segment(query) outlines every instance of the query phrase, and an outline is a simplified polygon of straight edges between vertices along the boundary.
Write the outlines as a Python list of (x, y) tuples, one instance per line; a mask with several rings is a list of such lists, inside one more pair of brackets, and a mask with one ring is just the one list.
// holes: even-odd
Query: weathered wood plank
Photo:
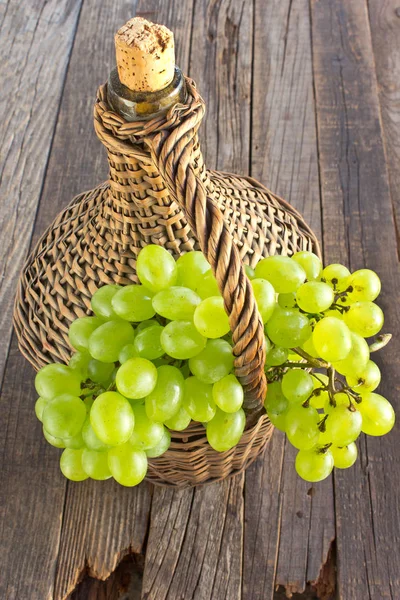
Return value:
[[(186, 493), (185, 501), (193, 504), (185, 522), (185, 533), (174, 539), (174, 544), (168, 544), (166, 557), (157, 547), (174, 532), (174, 523), (160, 525), (158, 498), (163, 492), (155, 488), (152, 510), (152, 516), (143, 582), (143, 598), (155, 600), (183, 598), (210, 599), (228, 598), (233, 600), (241, 598), (241, 571), (243, 536), (243, 475), (228, 481)], [(194, 23), (191, 46), (189, 73), (195, 80), (207, 104), (207, 112), (200, 134), (207, 165), (212, 168), (248, 173), (249, 150), (251, 37), (252, 33), (252, 6), (245, 2), (230, 3), (224, 0), (218, 3), (204, 1), (195, 3), (193, 19)], [(166, 506), (165, 511), (173, 509), (177, 493), (180, 502), (181, 491), (171, 495), (171, 506)], [(167, 25), (174, 28), (174, 23), (166, 21)], [(179, 47), (180, 34), (175, 35)]]
[(396, 225), (397, 239), (397, 251), (400, 256), (399, 241), (400, 217), (400, 174), (398, 166), (400, 162), (400, 8), (399, 3), (394, 0), (368, 1), (370, 25), (375, 61), (383, 129), (383, 138), (389, 175), (389, 181)]
[[(366, 3), (355, 0), (312, 0), (313, 46), (319, 149), (324, 221), (324, 239), (327, 258), (331, 260), (348, 260), (352, 270), (365, 265), (379, 272), (384, 286), (379, 302), (386, 314), (386, 330), (395, 329), (398, 324), (397, 308), (393, 299), (399, 295), (399, 267), (396, 254), (396, 237), (382, 137), (377, 87)], [(382, 438), (361, 438), (359, 445), (360, 459), (352, 469), (335, 473), (335, 484), (339, 594), (344, 598), (361, 599), (396, 598), (399, 587), (399, 545), (400, 527), (398, 497), (398, 478), (391, 476), (399, 470), (399, 432), (396, 428), (391, 434)], [(398, 410), (398, 370), (399, 340), (395, 339), (390, 350), (377, 359), (383, 374), (382, 394), (388, 396)]]
[(29, 3), (9, 0), (0, 4), (1, 37), (0, 50), (0, 61), (3, 83), (0, 105), (0, 195), (2, 206), (0, 221), (0, 300), (2, 307), (0, 318), (0, 382), (2, 378), (11, 335), (13, 302), (19, 272), (28, 250), (57, 115), (62, 90), (82, 0), (35, 0)]
[(1, 435), (0, 508), (0, 549), (3, 560), (0, 581), (0, 597), (8, 600), (32, 597), (51, 599), (58, 549), (65, 484), (58, 467), (59, 452), (47, 445), (41, 435), (41, 429), (33, 410), (35, 398), (32, 369), (19, 352), (14, 338), (5, 364), (11, 332), (11, 315), (15, 285), (22, 262), (28, 249), (63, 86), (81, 4), (81, 2), (34, 2), (28, 6), (12, 1), (1, 4), (1, 46), (0, 53), (4, 79), (8, 84), (3, 88), (0, 106), (1, 182), (2, 210), (0, 220), (1, 315), (0, 320), (0, 378), (2, 385), (0, 420)]
[(245, 502), (243, 578), (242, 600), (272, 600), (274, 593), (282, 505), (280, 492), (283, 452), (283, 436), (281, 432), (275, 431), (263, 456), (257, 459), (254, 464), (250, 466), (245, 475)]
[[(252, 175), (288, 200), (300, 210), (319, 236), (321, 232), (321, 216), (312, 64), (309, 7), (308, 0), (301, 0), (295, 3), (286, 1), (256, 2), (253, 73), (252, 152)], [(319, 501), (312, 502), (309, 484), (299, 479), (294, 470), (295, 450), (287, 443), (285, 447), (282, 476), (275, 476), (272, 480), (277, 487), (269, 486), (260, 493), (272, 495), (269, 502), (273, 503), (273, 496), (280, 496), (282, 519), (263, 541), (269, 556), (274, 556), (273, 543), (279, 544), (275, 579), (273, 569), (266, 578), (268, 584), (284, 586), (288, 593), (303, 592), (308, 581), (314, 582), (327, 558), (331, 542), (335, 535), (332, 480), (313, 490)], [(245, 568), (252, 572), (262, 568), (262, 559), (256, 553), (254, 566), (245, 555)], [(249, 584), (249, 589), (255, 598), (269, 597), (266, 585), (258, 589)], [(245, 528), (257, 528), (259, 519), (254, 516), (255, 512), (250, 509)], [(279, 436), (282, 456), (284, 443), (283, 437)], [(309, 529), (316, 522), (321, 529)], [(282, 463), (277, 458), (275, 469)], [(279, 453), (275, 447), (274, 451), (277, 457)], [(260, 489), (252, 483), (251, 488)]]
[(313, 87), (309, 8), (309, 0), (271, 0), (267, 2), (256, 0), (255, 5), (254, 57), (253, 64), (251, 174), (273, 191), (289, 201), (300, 211), (320, 240), (321, 234), (321, 217)]
[(103, 580), (110, 576), (124, 557), (131, 553), (139, 554), (143, 553), (150, 509), (152, 488), (150, 484), (144, 483), (136, 489), (122, 488), (115, 482), (110, 480), (105, 482), (87, 481), (80, 485), (68, 484), (68, 489), (62, 527), (60, 547), (54, 591), (54, 599), (67, 598), (84, 575)]
[(53, 583), (59, 543), (65, 484), (58, 465), (60, 452), (46, 443), (42, 435), (40, 424), (36, 419), (33, 408), (36, 397), (33, 385), (33, 370), (21, 355), (13, 338), (5, 372), (1, 397), (0, 428), (2, 433), (0, 444), (1, 459), (0, 480), (0, 551), (3, 558), (0, 579), (0, 597), (5, 600), (19, 600), (23, 598), (40, 598), (51, 600)]

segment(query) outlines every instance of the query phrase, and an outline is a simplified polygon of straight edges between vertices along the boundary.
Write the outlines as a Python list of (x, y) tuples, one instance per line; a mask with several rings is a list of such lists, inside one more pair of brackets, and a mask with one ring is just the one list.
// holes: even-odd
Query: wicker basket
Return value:
[(100, 87), (94, 111), (96, 133), (107, 149), (111, 179), (91, 191), (77, 196), (46, 231), (31, 254), (22, 272), (16, 299), (14, 321), (21, 351), (36, 369), (51, 361), (68, 361), (72, 351), (68, 341), (68, 327), (72, 320), (90, 313), (90, 298), (99, 286), (112, 283), (125, 284), (136, 282), (136, 257), (141, 248), (150, 243), (162, 245), (176, 257), (193, 249), (201, 249), (209, 261), (216, 276), (229, 315), (234, 345), (235, 371), (245, 390), (245, 409), (248, 416), (248, 426), (239, 444), (227, 453), (217, 453), (208, 445), (203, 428), (194, 422), (183, 432), (172, 432), (172, 446), (163, 456), (149, 461), (148, 479), (159, 484), (179, 486), (197, 485), (224, 478), (245, 469), (263, 450), (272, 432), (272, 427), (262, 408), (266, 385), (264, 373), (264, 333), (250, 284), (244, 272), (243, 263), (255, 265), (262, 256), (273, 254), (290, 254), (301, 249), (319, 253), (318, 242), (310, 229), (294, 209), (251, 178), (206, 170), (196, 134), (204, 113), (204, 103), (191, 79), (186, 79), (188, 97), (185, 105), (174, 105), (167, 114), (147, 121), (127, 122), (108, 107), (106, 85)]

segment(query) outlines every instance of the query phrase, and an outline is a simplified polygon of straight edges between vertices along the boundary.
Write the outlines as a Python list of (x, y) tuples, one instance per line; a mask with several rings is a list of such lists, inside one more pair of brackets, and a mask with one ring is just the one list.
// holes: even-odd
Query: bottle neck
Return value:
[(181, 70), (175, 66), (174, 77), (170, 84), (161, 90), (153, 92), (134, 92), (120, 82), (117, 68), (113, 69), (110, 74), (107, 85), (107, 99), (108, 103), (113, 110), (122, 116), (125, 120), (130, 122), (134, 121), (149, 120), (164, 114), (175, 104), (180, 103), (184, 104), (187, 96), (185, 81)]

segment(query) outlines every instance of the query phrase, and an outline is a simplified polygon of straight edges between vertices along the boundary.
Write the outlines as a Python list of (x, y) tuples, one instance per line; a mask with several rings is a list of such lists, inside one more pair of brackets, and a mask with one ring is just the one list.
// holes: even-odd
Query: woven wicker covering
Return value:
[(94, 113), (96, 133), (107, 149), (110, 168), (110, 180), (91, 191), (76, 197), (42, 236), (29, 258), (22, 273), (16, 300), (14, 320), (21, 350), (36, 369), (51, 361), (68, 361), (71, 351), (67, 333), (71, 320), (90, 313), (90, 298), (99, 286), (110, 283), (127, 284), (137, 281), (135, 269), (137, 253), (148, 243), (161, 244), (176, 257), (192, 249), (202, 249), (213, 268), (229, 315), (234, 345), (235, 371), (245, 390), (245, 409), (252, 423), (235, 449), (222, 454), (213, 451), (206, 442), (204, 431), (194, 424), (181, 434), (174, 434), (171, 448), (164, 456), (150, 461), (149, 480), (176, 485), (192, 485), (222, 478), (247, 466), (263, 449), (272, 428), (265, 414), (259, 417), (266, 387), (264, 372), (264, 333), (250, 284), (244, 272), (243, 263), (255, 265), (261, 257), (273, 254), (290, 254), (301, 249), (319, 252), (318, 244), (312, 232), (295, 209), (250, 178), (210, 171), (205, 168), (196, 133), (204, 114), (204, 103), (191, 80), (186, 78), (188, 97), (186, 105), (176, 105), (164, 116), (147, 121), (127, 122), (107, 106), (105, 85), (99, 89)]

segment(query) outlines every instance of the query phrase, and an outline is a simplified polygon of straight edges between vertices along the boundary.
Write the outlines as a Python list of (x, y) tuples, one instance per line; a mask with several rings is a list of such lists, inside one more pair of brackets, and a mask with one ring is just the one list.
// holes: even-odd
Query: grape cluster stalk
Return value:
[[(136, 486), (146, 476), (148, 460), (162, 456), (171, 444), (171, 432), (185, 430), (193, 420), (203, 424), (209, 445), (217, 452), (226, 452), (238, 444), (246, 425), (243, 388), (234, 373), (234, 360), (229, 322), (217, 284), (209, 264), (201, 252), (188, 252), (175, 261), (166, 249), (151, 244), (139, 252), (137, 263), (138, 285), (105, 285), (97, 290), (90, 301), (93, 315), (76, 319), (69, 328), (69, 340), (74, 351), (68, 364), (48, 364), (38, 372), (34, 383), (38, 394), (35, 410), (47, 442), (61, 450), (60, 467), (65, 477), (73, 481), (114, 479), (123, 486)], [(299, 450), (295, 465), (298, 475), (309, 481), (318, 481), (328, 476), (334, 467), (346, 468), (354, 464), (358, 454), (355, 441), (361, 432), (371, 435), (384, 435), (393, 427), (395, 416), (391, 404), (375, 391), (380, 381), (380, 370), (369, 355), (386, 345), (390, 338), (388, 334), (366, 341), (379, 333), (383, 325), (383, 313), (374, 301), (380, 293), (380, 280), (374, 272), (364, 268), (351, 274), (345, 266), (333, 264), (323, 268), (319, 258), (310, 252), (298, 252), (292, 257), (274, 256), (261, 259), (254, 268), (246, 267), (265, 330), (267, 392), (264, 407), (272, 423), (287, 434), (289, 441)]]

